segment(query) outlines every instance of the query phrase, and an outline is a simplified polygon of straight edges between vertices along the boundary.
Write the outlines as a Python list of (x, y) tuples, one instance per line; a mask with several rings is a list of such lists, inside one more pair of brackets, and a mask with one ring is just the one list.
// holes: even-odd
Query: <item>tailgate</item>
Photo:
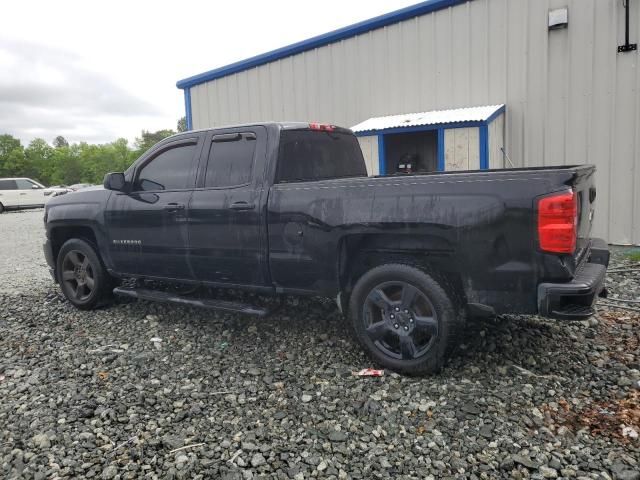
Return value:
[(585, 259), (589, 249), (591, 231), (594, 215), (596, 195), (595, 178), (595, 167), (591, 165), (578, 168), (575, 173), (572, 186), (577, 196), (578, 215), (577, 240), (577, 246), (575, 256), (578, 263)]

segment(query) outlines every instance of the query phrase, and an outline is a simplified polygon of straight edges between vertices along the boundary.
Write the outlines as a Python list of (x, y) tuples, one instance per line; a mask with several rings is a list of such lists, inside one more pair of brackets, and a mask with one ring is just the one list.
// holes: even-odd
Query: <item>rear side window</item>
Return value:
[(285, 130), (281, 133), (279, 155), (276, 182), (294, 182), (349, 177), (367, 176), (365, 164), (359, 144), (355, 136), (346, 133), (304, 130)]
[(140, 191), (148, 191), (171, 190), (186, 189), (193, 186), (191, 165), (196, 151), (196, 142), (192, 144), (185, 144), (174, 147), (164, 151), (155, 157), (142, 168), (135, 184), (135, 190)]
[(256, 135), (250, 132), (245, 133), (221, 134), (213, 137), (209, 153), (205, 179), (205, 187), (227, 187), (244, 185), (250, 182), (251, 178), (256, 147)]
[(16, 190), (17, 188), (16, 181), (14, 180), (0, 180), (0, 190)]

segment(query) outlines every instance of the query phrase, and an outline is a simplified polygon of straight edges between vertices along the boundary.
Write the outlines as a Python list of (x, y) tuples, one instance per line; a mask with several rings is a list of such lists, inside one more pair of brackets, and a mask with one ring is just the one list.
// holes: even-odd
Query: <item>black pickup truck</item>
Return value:
[(438, 371), (467, 318), (479, 314), (525, 313), (565, 319), (582, 319), (592, 315), (595, 297), (602, 293), (609, 253), (606, 242), (590, 237), (596, 195), (593, 165), (368, 177), (359, 143), (351, 131), (330, 125), (298, 123), (264, 123), (182, 133), (163, 140), (137, 160), (125, 173), (108, 173), (102, 186), (51, 199), (45, 212), (47, 238), (44, 251), (53, 276), (70, 302), (80, 309), (94, 309), (112, 293), (261, 315), (269, 313), (265, 308), (204, 295), (149, 287), (154, 282), (187, 285), (200, 292), (229, 288), (274, 295), (315, 295), (333, 298), (348, 317), (362, 346), (382, 365), (408, 374)]

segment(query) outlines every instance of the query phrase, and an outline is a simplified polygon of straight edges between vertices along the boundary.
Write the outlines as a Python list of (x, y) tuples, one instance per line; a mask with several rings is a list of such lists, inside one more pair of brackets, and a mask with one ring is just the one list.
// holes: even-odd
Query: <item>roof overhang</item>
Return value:
[(358, 135), (374, 135), (379, 132), (408, 130), (412, 131), (442, 128), (459, 128), (465, 126), (479, 126), (488, 124), (505, 111), (505, 104), (463, 108), (415, 113), (410, 113), (377, 117), (370, 118), (352, 127), (351, 130)]
[(180, 80), (175, 84), (179, 89), (186, 89), (213, 80), (269, 63), (290, 56), (320, 47), (364, 33), (412, 18), (460, 4), (472, 0), (427, 0), (420, 3), (376, 17), (336, 30), (259, 55), (225, 66)]

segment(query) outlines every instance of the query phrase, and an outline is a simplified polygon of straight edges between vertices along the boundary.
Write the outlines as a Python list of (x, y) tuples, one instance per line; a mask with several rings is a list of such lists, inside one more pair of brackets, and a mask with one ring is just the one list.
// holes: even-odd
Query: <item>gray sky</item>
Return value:
[(143, 129), (175, 128), (177, 119), (185, 114), (183, 95), (175, 86), (177, 80), (221, 66), (415, 3), (420, 0), (324, 0), (320, 1), (294, 0), (259, 1), (237, 0), (233, 2), (195, 1), (165, 2), (161, 1), (115, 0), (108, 2), (76, 1), (22, 1), (4, 3), (2, 28), (0, 32), (0, 133), (10, 133), (26, 143), (38, 136), (50, 142), (59, 134), (71, 141), (108, 142), (122, 136), (132, 141)]

